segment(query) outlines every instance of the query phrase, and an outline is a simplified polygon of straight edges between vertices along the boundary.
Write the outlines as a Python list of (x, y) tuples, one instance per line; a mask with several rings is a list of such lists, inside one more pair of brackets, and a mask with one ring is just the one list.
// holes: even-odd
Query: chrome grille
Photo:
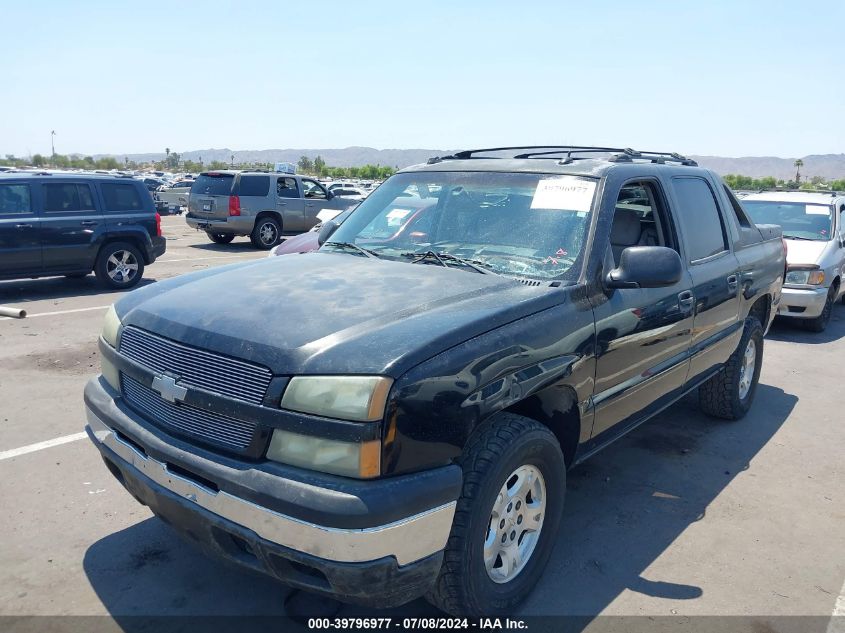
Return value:
[(271, 371), (267, 368), (185, 345), (129, 325), (122, 332), (119, 351), (124, 356), (149, 369), (159, 373), (167, 372), (178, 376), (180, 384), (195, 387), (253, 404), (260, 405), (272, 377)]
[(256, 432), (256, 425), (250, 422), (214, 413), (185, 404), (174, 404), (162, 399), (158, 393), (125, 374), (121, 374), (122, 391), (125, 401), (134, 409), (158, 425), (208, 441), (236, 451), (242, 451), (249, 447)]

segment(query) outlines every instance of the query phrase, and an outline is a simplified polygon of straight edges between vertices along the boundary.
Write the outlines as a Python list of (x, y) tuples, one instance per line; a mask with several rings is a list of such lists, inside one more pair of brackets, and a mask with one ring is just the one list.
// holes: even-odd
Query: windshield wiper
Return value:
[(357, 251), (370, 258), (380, 258), (379, 254), (372, 250), (361, 247), (351, 242), (334, 242), (330, 241), (323, 244), (337, 247), (343, 249), (349, 249)]
[(813, 238), (804, 237), (786, 234), (783, 234), (783, 238), (788, 239), (798, 240), (805, 241), (820, 241)]
[(400, 256), (415, 259), (410, 263), (415, 263), (423, 261), (427, 259), (433, 259), (446, 268), (450, 267), (446, 262), (452, 262), (472, 269), (482, 274), (497, 274), (487, 268), (482, 267), (490, 265), (483, 261), (465, 259), (446, 252), (437, 252), (429, 250), (425, 252), (405, 252), (400, 254)]

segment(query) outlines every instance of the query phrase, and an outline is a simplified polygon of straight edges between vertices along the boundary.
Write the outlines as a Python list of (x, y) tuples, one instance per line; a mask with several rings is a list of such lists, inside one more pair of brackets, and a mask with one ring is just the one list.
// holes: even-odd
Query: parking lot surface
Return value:
[[(699, 413), (692, 395), (569, 473), (566, 506), (557, 546), (540, 584), (519, 611), (524, 615), (724, 615), (769, 616), (809, 615), (827, 617), (845, 605), (842, 595), (845, 576), (845, 429), (841, 417), (841, 360), (845, 355), (845, 306), (837, 305), (828, 331), (816, 335), (777, 321), (765, 342), (765, 355), (758, 393), (750, 414), (740, 422), (713, 421)], [(0, 615), (283, 615), (289, 590), (273, 581), (204, 557), (134, 500), (106, 470), (97, 452), (83, 436), (82, 390), (87, 378), (98, 371), (97, 340), (105, 310), (120, 294), (102, 290), (91, 275), (83, 280), (48, 279), (0, 282), (0, 304), (25, 308), (30, 316), (23, 320), (0, 319), (0, 535)], [(162, 222), (168, 241), (167, 253), (145, 273), (144, 284), (208, 267), (265, 257), (244, 239), (218, 246), (188, 228), (181, 217), (166, 217)], [(389, 613), (420, 615), (434, 612), (425, 602), (419, 601)], [(359, 607), (342, 606), (340, 615), (381, 615)], [(331, 609), (316, 601), (313, 609)]]

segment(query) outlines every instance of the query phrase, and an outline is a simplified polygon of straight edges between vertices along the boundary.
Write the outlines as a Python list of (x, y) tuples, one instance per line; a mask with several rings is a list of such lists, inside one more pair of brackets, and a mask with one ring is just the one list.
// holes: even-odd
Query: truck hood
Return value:
[(377, 374), (397, 377), (415, 365), (467, 339), (524, 316), (560, 304), (568, 294), (546, 285), (528, 286), (510, 278), (433, 265), (366, 258), (350, 254), (315, 252), (223, 267), (152, 284), (125, 297), (115, 307), (125, 326), (133, 325), (186, 344), (266, 365), (277, 375), (308, 374)]
[(787, 238), (787, 263), (790, 265), (796, 265), (805, 264), (809, 265), (819, 263), (824, 253), (831, 242), (824, 241), (796, 240)]

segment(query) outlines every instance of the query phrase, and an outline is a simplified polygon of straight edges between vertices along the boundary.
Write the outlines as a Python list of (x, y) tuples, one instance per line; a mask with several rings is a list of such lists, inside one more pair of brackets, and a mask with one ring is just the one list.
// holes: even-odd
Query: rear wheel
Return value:
[(105, 245), (100, 251), (95, 267), (95, 273), (99, 281), (108, 287), (115, 289), (128, 289), (137, 284), (143, 276), (144, 268), (143, 257), (136, 247), (128, 243), (116, 242)]
[(257, 219), (253, 230), (250, 237), (252, 244), (257, 248), (264, 250), (268, 250), (278, 244), (281, 238), (282, 229), (280, 223), (272, 217), (266, 216)]
[(711, 416), (731, 420), (737, 420), (743, 417), (750, 408), (755, 395), (762, 363), (764, 330), (757, 317), (750, 317), (745, 320), (745, 325), (739, 345), (722, 369), (699, 388), (699, 405), (704, 413)]
[(548, 428), (530, 418), (502, 412), (467, 445), (461, 458), (464, 480), (441, 570), (434, 586), (427, 599), (444, 611), (457, 615), (475, 616), (508, 613), (529, 594), (541, 576), (555, 542), (562, 512), (566, 478), (565, 463), (558, 441)]
[(207, 232), (209, 239), (213, 242), (219, 244), (227, 244), (232, 242), (235, 236), (233, 234), (215, 233)]
[(817, 317), (813, 319), (808, 319), (803, 322), (804, 327), (808, 330), (813, 332), (820, 333), (825, 330), (830, 320), (835, 299), (836, 294), (838, 290), (836, 287), (832, 286), (829, 290), (822, 313)]

